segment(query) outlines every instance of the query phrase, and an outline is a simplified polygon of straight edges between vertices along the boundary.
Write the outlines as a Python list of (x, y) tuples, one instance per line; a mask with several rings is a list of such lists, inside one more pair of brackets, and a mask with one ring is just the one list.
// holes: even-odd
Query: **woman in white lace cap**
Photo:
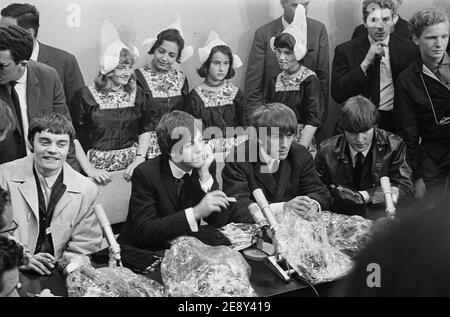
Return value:
[[(101, 36), (103, 51), (100, 61), (100, 73), (92, 84), (78, 91), (71, 102), (71, 114), (79, 143), (76, 143), (77, 155), (81, 157), (82, 167), (87, 176), (92, 177), (97, 183), (105, 185), (111, 181), (111, 172), (121, 171), (122, 177), (129, 181), (136, 166), (145, 161), (145, 157), (148, 147), (148, 135), (144, 129), (147, 124), (145, 114), (145, 100), (143, 92), (136, 84), (133, 72), (133, 65), (138, 56), (137, 48), (130, 48), (122, 43), (116, 30), (112, 24), (106, 21), (102, 27)], [(83, 152), (87, 150), (87, 157)]]
[(156, 38), (145, 40), (144, 44), (150, 46), (151, 48), (148, 54), (153, 56), (152, 60), (136, 71), (137, 84), (143, 89), (146, 95), (150, 123), (148, 127), (151, 132), (150, 137), (150, 144), (147, 158), (153, 158), (157, 156), (161, 153), (157, 142), (155, 130), (158, 123), (163, 115), (174, 110), (180, 110), (184, 111), (186, 99), (189, 93), (189, 88), (187, 79), (183, 72), (174, 68), (175, 61), (180, 64), (184, 62), (192, 56), (193, 47), (185, 47), (185, 42), (182, 36), (180, 21), (179, 20), (159, 33)]
[(316, 74), (311, 70), (304, 66), (302, 62), (307, 50), (307, 28), (305, 10), (302, 5), (298, 5), (293, 22), (280, 34), (271, 39), (271, 47), (275, 51), (278, 62), (282, 71), (269, 82), (266, 94), (266, 102), (279, 102), (284, 104), (291, 108), (295, 113), (297, 118), (298, 126), (294, 141), (306, 147), (311, 153), (315, 154), (316, 150), (315, 148), (314, 135), (321, 122), (322, 115), (324, 110), (324, 99), (321, 90), (320, 82)]

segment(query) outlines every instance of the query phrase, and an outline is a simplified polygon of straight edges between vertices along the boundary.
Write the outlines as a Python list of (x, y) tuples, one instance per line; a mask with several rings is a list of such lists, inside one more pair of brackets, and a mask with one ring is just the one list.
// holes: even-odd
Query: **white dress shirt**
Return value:
[(25, 71), (21, 78), (18, 79), (14, 88), (18, 96), (20, 104), (22, 120), (24, 136), (26, 147), (27, 155), (31, 154), (30, 145), (27, 137), (29, 128), (29, 123), (27, 107), (27, 74), (28, 70), (25, 67)]
[[(390, 37), (388, 36), (385, 40), (381, 42), (385, 45), (383, 48), (386, 55), (382, 57), (380, 63), (380, 100), (378, 110), (385, 111), (393, 111), (394, 95), (394, 83), (391, 68), (390, 62), (389, 41)], [(371, 45), (376, 42), (369, 36), (369, 41)]]
[[(198, 226), (194, 213), (192, 206), (191, 208), (187, 208), (185, 211), (186, 218), (189, 224), (190, 228), (192, 232), (198, 232)], [(186, 174), (192, 175), (192, 170), (186, 172), (181, 169), (171, 160), (169, 160), (169, 165), (173, 176), (177, 179), (180, 179)], [(203, 183), (199, 178), (199, 182), (202, 190), (206, 193), (208, 193), (213, 185), (214, 181), (213, 182), (213, 177), (210, 175), (209, 179), (205, 182)]]
[(45, 202), (46, 207), (48, 207), (48, 205), (53, 187), (55, 183), (61, 172), (61, 170), (57, 173), (54, 175), (49, 177), (45, 177), (41, 174), (39, 172), (37, 168), (35, 167), (36, 172), (40, 183)]
[(30, 60), (37, 61), (38, 59), (40, 47), (39, 46), (39, 42), (37, 41), (36, 40), (35, 45), (33, 49), (32, 54), (30, 58)]

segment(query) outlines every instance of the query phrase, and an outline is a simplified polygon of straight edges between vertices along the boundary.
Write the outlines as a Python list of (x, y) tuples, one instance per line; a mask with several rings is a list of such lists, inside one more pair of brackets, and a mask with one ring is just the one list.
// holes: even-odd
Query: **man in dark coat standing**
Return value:
[(398, 75), (418, 57), (418, 49), (411, 40), (402, 39), (391, 33), (397, 19), (395, 6), (392, 0), (365, 0), (363, 4), (363, 15), (369, 37), (360, 37), (342, 44), (336, 47), (332, 68), (331, 93), (336, 102), (343, 103), (352, 96), (361, 95), (371, 100), (378, 108), (380, 115), (379, 127), (395, 133), (398, 128), (393, 119), (394, 99), (394, 83)]
[(0, 25), (17, 25), (30, 31), (33, 38), (33, 51), (30, 59), (51, 66), (56, 70), (58, 74), (64, 89), (64, 93), (67, 101), (67, 105), (69, 105), (76, 91), (85, 86), (84, 82), (77, 60), (72, 54), (57, 48), (38, 42), (37, 39), (40, 23), (39, 22), (39, 13), (35, 6), (28, 4), (24, 4), (14, 3), (2, 9), (1, 14)]

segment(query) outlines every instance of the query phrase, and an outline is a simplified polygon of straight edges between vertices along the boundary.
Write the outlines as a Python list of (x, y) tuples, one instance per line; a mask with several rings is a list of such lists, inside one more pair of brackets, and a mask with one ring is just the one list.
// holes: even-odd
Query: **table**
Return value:
[[(261, 297), (282, 296), (293, 296), (312, 297), (317, 296), (311, 288), (295, 279), (286, 282), (281, 279), (262, 262), (258, 261), (247, 260), (252, 269), (250, 281), (257, 294)], [(67, 297), (68, 296), (63, 275), (60, 270), (55, 269), (50, 276), (39, 276), (32, 273), (25, 274), (21, 273), (20, 279), (22, 286), (20, 292), (21, 296), (27, 296), (27, 293), (38, 294), (44, 289), (50, 289), (54, 295)], [(336, 282), (326, 283), (321, 285), (315, 286), (320, 296), (336, 296), (336, 291), (343, 282), (341, 281), (334, 281)], [(160, 272), (158, 271), (147, 274), (146, 276), (162, 283)]]

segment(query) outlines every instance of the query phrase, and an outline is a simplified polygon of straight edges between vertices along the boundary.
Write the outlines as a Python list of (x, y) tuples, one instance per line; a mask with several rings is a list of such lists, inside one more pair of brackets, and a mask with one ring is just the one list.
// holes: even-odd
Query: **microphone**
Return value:
[(249, 211), (253, 218), (255, 222), (260, 228), (264, 229), (269, 227), (269, 224), (266, 219), (262, 212), (257, 203), (253, 203), (248, 206)]
[(270, 227), (276, 231), (278, 228), (278, 223), (274, 217), (272, 211), (268, 202), (262, 190), (263, 189), (257, 188), (252, 193), (257, 203), (262, 211), (270, 226)]
[(395, 213), (396, 209), (393, 200), (392, 195), (392, 191), (389, 177), (385, 176), (384, 176), (380, 178), (380, 182), (383, 192), (385, 196), (386, 208), (387, 216), (390, 220), (395, 218)]
[[(95, 214), (110, 248), (110, 250), (113, 254), (112, 255), (117, 264), (122, 266), (120, 253), (121, 252), (120, 247), (115, 238), (112, 230), (111, 225), (101, 204), (94, 205), (94, 210)], [(111, 252), (110, 254), (110, 260), (111, 258)]]

